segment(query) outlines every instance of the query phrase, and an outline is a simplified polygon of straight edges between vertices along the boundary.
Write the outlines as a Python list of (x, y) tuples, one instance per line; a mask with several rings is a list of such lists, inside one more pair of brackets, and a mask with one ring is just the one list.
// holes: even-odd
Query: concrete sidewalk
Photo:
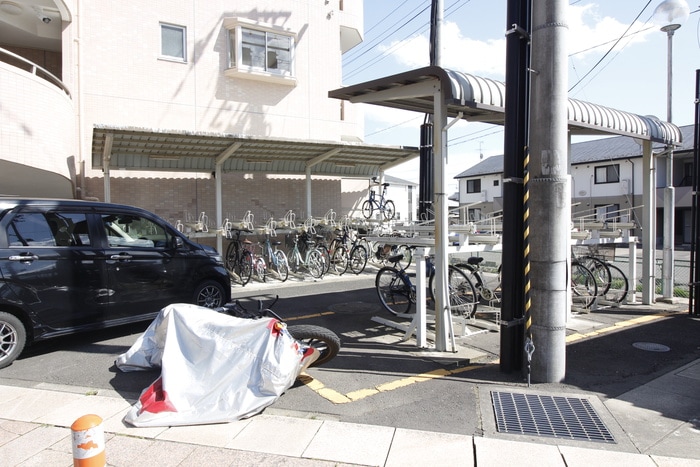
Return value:
[(700, 437), (697, 419), (687, 419), (690, 414), (700, 414), (700, 359), (604, 404), (625, 433), (633, 434), (635, 445), (649, 446), (642, 451), (676, 453), (672, 456), (618, 451), (606, 444), (599, 449), (569, 445), (522, 442), (523, 436), (483, 437), (421, 431), (309, 418), (309, 414), (277, 415), (272, 411), (243, 420), (225, 424), (163, 428), (131, 428), (121, 421), (133, 402), (109, 391), (76, 393), (76, 387), (36, 387), (0, 386), (0, 466), (69, 466), (73, 463), (70, 425), (81, 416), (92, 412), (103, 418), (108, 466), (156, 465), (160, 466), (219, 465), (341, 465), (394, 466), (422, 465), (567, 466), (615, 465), (620, 466), (700, 466)]

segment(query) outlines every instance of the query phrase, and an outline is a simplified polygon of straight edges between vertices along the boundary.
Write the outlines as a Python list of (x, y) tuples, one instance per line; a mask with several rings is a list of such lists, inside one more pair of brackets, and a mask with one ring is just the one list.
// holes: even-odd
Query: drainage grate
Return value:
[(579, 398), (546, 396), (534, 394), (523, 394), (491, 391), (492, 399), (498, 432), (535, 435), (569, 439), (612, 443), (616, 443), (612, 435), (596, 413), (588, 400)]

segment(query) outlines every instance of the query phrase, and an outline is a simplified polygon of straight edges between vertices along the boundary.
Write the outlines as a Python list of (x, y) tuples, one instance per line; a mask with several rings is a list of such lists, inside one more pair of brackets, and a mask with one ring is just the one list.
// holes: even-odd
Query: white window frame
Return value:
[[(273, 82), (291, 85), (296, 85), (295, 70), (294, 64), (295, 60), (296, 34), (287, 29), (249, 20), (242, 18), (224, 18), (224, 26), (227, 30), (228, 56), (228, 67), (225, 71), (225, 76)], [(244, 30), (251, 31), (265, 35), (264, 42), (265, 51), (263, 55), (261, 65), (255, 66), (243, 63), (243, 36)], [(268, 68), (268, 57), (269, 35), (282, 36), (289, 39), (289, 69), (278, 69)]]
[[(160, 40), (160, 53), (159, 58), (164, 60), (175, 61), (185, 63), (187, 62), (187, 28), (184, 26), (176, 25), (171, 23), (159, 22), (161, 42)], [(163, 34), (164, 29), (179, 30), (182, 34), (182, 55), (168, 55), (164, 53), (164, 49)]]

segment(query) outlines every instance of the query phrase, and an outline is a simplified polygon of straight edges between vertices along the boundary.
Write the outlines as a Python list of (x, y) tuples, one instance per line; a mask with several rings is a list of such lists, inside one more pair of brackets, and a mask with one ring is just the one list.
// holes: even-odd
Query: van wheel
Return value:
[(9, 366), (20, 354), (24, 348), (26, 343), (26, 331), (22, 322), (14, 315), (4, 312), (0, 312), (0, 369)]
[(195, 304), (201, 306), (209, 308), (217, 308), (223, 306), (226, 294), (224, 288), (217, 281), (209, 280), (201, 283), (196, 287), (193, 300)]

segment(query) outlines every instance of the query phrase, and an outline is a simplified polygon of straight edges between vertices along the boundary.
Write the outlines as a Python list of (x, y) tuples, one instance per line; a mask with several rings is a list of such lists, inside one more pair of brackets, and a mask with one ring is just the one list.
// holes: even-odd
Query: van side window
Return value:
[(85, 214), (77, 213), (48, 212), (46, 213), (21, 213), (16, 215), (8, 227), (8, 238), (11, 246), (86, 246), (91, 244)]
[(148, 219), (136, 215), (118, 214), (107, 214), (102, 216), (102, 220), (108, 241), (110, 247), (147, 248), (165, 248), (169, 243), (170, 234), (161, 226)]

